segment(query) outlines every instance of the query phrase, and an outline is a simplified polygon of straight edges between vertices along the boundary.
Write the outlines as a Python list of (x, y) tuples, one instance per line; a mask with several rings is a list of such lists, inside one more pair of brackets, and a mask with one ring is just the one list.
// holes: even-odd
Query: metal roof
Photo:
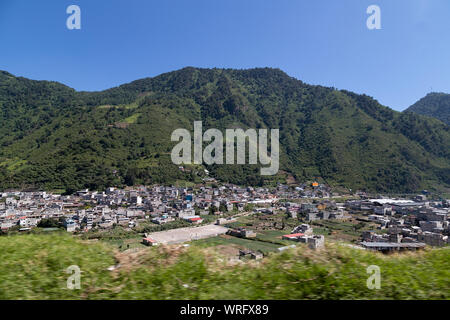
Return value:
[(366, 247), (374, 247), (393, 248), (418, 248), (423, 247), (427, 244), (423, 243), (405, 243), (385, 242), (361, 242), (361, 246), (362, 245)]

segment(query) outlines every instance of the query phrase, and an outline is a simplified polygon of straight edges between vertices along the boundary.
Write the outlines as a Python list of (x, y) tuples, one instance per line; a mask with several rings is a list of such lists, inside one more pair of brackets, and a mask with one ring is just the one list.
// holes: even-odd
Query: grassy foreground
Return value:
[[(259, 262), (232, 263), (217, 254), (215, 248), (207, 248), (175, 246), (144, 249), (132, 252), (118, 252), (103, 242), (87, 243), (65, 234), (32, 234), (0, 237), (0, 299), (450, 299), (450, 252), (448, 248), (430, 249), (417, 253), (386, 256), (330, 243), (323, 250), (315, 251), (300, 247), (273, 254)], [(370, 265), (378, 265), (381, 270), (381, 290), (369, 290), (366, 285), (367, 275), (366, 268)], [(69, 290), (66, 286), (67, 277), (66, 268), (72, 265), (79, 265), (81, 272), (81, 290)], [(120, 264), (120, 268), (108, 272), (109, 267)]]

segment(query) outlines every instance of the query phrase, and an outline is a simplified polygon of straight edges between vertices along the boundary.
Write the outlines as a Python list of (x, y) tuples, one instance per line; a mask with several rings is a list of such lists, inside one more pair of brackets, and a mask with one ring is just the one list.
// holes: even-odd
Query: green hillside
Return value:
[[(152, 78), (143, 79), (101, 92), (77, 92), (61, 84), (17, 78), (4, 72), (0, 75), (0, 188), (37, 188), (74, 190), (87, 187), (92, 189), (135, 184), (170, 183), (177, 181), (200, 181), (198, 166), (182, 173), (170, 160), (170, 152), (175, 143), (170, 142), (171, 131), (178, 128), (193, 129), (194, 120), (203, 120), (203, 128), (259, 128), (280, 129), (280, 170), (291, 174), (300, 181), (320, 177), (330, 184), (353, 188), (393, 192), (411, 192), (426, 188), (431, 190), (450, 188), (450, 128), (439, 121), (411, 113), (400, 113), (383, 106), (370, 97), (324, 87), (308, 85), (287, 75), (280, 70), (267, 68), (244, 70), (220, 69), (198, 69), (189, 67)], [(207, 167), (212, 175), (222, 180), (239, 184), (261, 185), (273, 183), (284, 177), (260, 177), (257, 165), (223, 165)]]
[(421, 99), (411, 106), (406, 110), (411, 112), (436, 118), (449, 125), (450, 125), (450, 94), (442, 93), (428, 93), (425, 97)]
[[(186, 248), (181, 246), (146, 248), (139, 251), (117, 252), (102, 242), (92, 243), (82, 242), (67, 234), (0, 236), (0, 299), (195, 299), (450, 299), (450, 261), (448, 257), (448, 248), (430, 249), (421, 252), (387, 256), (330, 243), (322, 250), (314, 251), (302, 246), (279, 253), (272, 253), (261, 261), (252, 261), (242, 264), (232, 264), (215, 249)], [(366, 283), (368, 276), (366, 269), (370, 265), (379, 265), (381, 278), (381, 289), (368, 290)], [(81, 271), (81, 288), (77, 290), (67, 290), (67, 280), (70, 275), (65, 271), (71, 265), (77, 265)], [(110, 266), (121, 265), (116, 270), (109, 271)]]

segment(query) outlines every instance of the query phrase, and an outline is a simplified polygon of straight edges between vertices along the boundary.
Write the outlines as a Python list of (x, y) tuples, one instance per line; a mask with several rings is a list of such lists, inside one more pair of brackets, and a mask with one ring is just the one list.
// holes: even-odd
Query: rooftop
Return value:
[(386, 248), (420, 248), (425, 246), (427, 244), (423, 243), (405, 243), (385, 242), (361, 242), (361, 245), (371, 248), (379, 247)]

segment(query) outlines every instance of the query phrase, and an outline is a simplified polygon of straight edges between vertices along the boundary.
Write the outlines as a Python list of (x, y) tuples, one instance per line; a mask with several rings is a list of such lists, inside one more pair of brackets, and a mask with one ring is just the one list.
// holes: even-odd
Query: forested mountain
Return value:
[(414, 112), (418, 114), (424, 115), (436, 118), (440, 120), (449, 125), (450, 125), (450, 94), (442, 93), (430, 93), (418, 101), (407, 109), (406, 111)]
[(244, 70), (222, 69), (200, 69), (189, 67), (152, 78), (143, 79), (101, 92), (78, 92), (66, 86), (54, 82), (36, 81), (16, 77), (6, 72), (0, 72), (0, 188), (35, 188), (75, 190), (83, 187), (102, 188), (111, 185), (162, 183), (173, 183), (178, 180), (198, 181), (203, 169), (199, 166), (187, 166), (187, 171), (182, 171), (170, 161), (170, 152), (176, 143), (170, 141), (172, 131), (177, 128), (193, 129), (194, 120), (202, 120), (204, 128), (257, 128), (280, 129), (280, 175), (273, 177), (260, 177), (257, 165), (231, 165), (209, 166), (210, 175), (233, 183), (258, 185), (283, 181), (286, 172), (299, 180), (319, 178), (332, 185), (340, 185), (352, 188), (394, 192), (416, 191), (422, 188), (446, 188), (450, 186), (450, 127), (437, 120), (412, 113), (400, 113), (383, 106), (369, 96), (318, 86), (307, 85), (277, 69), (264, 68)]

